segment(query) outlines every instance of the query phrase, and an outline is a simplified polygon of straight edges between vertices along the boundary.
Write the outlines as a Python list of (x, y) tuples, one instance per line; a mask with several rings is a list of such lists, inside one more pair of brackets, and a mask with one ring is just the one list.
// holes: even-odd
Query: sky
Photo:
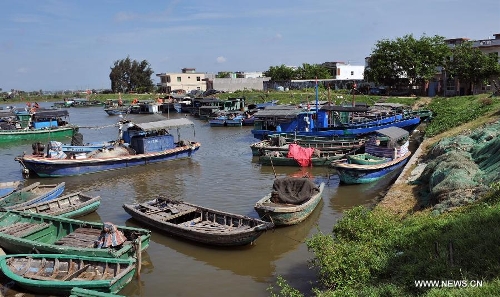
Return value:
[(108, 0), (2, 0), (0, 4), (0, 87), (4, 91), (17, 90), (32, 91), (102, 89), (110, 89), (109, 73), (115, 62), (128, 57), (139, 62), (146, 59), (155, 73), (152, 77), (154, 84), (159, 83), (156, 73), (181, 72), (181, 68), (193, 68), (202, 73), (267, 71), (271, 66), (297, 66), (327, 62), (342, 62), (363, 66), (365, 58), (370, 55), (378, 40), (391, 40), (411, 34), (416, 38), (439, 35), (448, 38), (467, 38), (474, 40), (494, 38), (492, 34), (500, 34), (500, 0), (357, 0), (255, 0), (251, 1), (231, 0), (206, 1), (190, 0), (148, 0), (142, 1)]

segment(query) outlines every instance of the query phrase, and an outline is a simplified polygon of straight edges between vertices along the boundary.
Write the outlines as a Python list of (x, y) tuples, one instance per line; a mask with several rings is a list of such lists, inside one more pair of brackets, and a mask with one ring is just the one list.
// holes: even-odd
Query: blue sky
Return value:
[[(133, 1), (107, 0), (3, 0), (0, 4), (2, 15), (0, 19), (0, 87), (4, 90), (17, 89), (26, 91), (98, 88), (110, 88), (109, 72), (114, 62), (128, 57), (138, 61), (147, 60), (155, 73), (168, 72), (180, 72), (182, 68), (196, 68), (198, 72), (215, 73), (222, 71), (266, 71), (271, 66), (313, 64), (329, 61), (349, 62), (354, 65), (364, 65), (364, 58), (369, 56), (378, 40), (394, 39), (411, 33), (418, 39), (424, 34), (431, 36), (437, 35), (452, 38), (487, 39), (500, 32), (500, 0), (422, 0), (418, 1), (376, 0), (309, 0), (197, 1), (193, 0)], [(160, 81), (153, 76), (154, 84)]]

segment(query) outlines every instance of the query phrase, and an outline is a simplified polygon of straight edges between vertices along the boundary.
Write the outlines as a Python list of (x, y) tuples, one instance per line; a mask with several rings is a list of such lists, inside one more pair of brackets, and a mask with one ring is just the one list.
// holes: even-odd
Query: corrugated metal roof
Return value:
[(376, 132), (382, 134), (391, 138), (392, 139), (400, 139), (409, 135), (409, 132), (406, 130), (398, 127), (392, 126), (390, 127), (385, 128), (377, 130), (376, 131)]
[(302, 109), (297, 108), (294, 106), (290, 106), (278, 105), (276, 106), (269, 106), (262, 110), (260, 110), (256, 113), (254, 115), (255, 118), (267, 118), (272, 117), (291, 118), (295, 118), (298, 114), (306, 112)]
[(152, 131), (156, 130), (167, 129), (175, 127), (188, 126), (194, 126), (193, 122), (186, 118), (182, 118), (178, 119), (172, 119), (159, 121), (151, 122), (136, 124), (134, 125), (145, 131)]

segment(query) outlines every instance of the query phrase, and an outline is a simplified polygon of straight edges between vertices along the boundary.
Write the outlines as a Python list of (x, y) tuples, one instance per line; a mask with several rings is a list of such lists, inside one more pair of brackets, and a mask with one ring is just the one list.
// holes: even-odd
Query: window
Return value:
[(354, 74), (354, 71), (351, 71), (351, 76), (355, 75)]
[(197, 81), (201, 81), (201, 77), (197, 76), (196, 79)]
[(181, 82), (181, 77), (177, 77), (177, 82)]

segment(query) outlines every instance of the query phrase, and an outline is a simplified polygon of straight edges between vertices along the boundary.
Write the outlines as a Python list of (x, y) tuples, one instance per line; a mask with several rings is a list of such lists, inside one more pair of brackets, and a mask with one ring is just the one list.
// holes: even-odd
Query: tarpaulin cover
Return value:
[(100, 235), (96, 242), (97, 247), (100, 248), (105, 248), (118, 246), (120, 245), (127, 240), (123, 233), (120, 230), (119, 231), (115, 225), (109, 222), (105, 222), (103, 226), (103, 230), (102, 230)]
[(301, 167), (306, 167), (312, 165), (311, 158), (314, 152), (314, 148), (304, 148), (297, 144), (289, 144), (289, 149), (287, 157), (295, 159)]
[(294, 204), (300, 204), (305, 201), (309, 200), (311, 197), (319, 192), (319, 189), (317, 185), (308, 178), (284, 177), (286, 178), (279, 178), (274, 181), (273, 188), (273, 199), (278, 198), (277, 200), (272, 202)]

